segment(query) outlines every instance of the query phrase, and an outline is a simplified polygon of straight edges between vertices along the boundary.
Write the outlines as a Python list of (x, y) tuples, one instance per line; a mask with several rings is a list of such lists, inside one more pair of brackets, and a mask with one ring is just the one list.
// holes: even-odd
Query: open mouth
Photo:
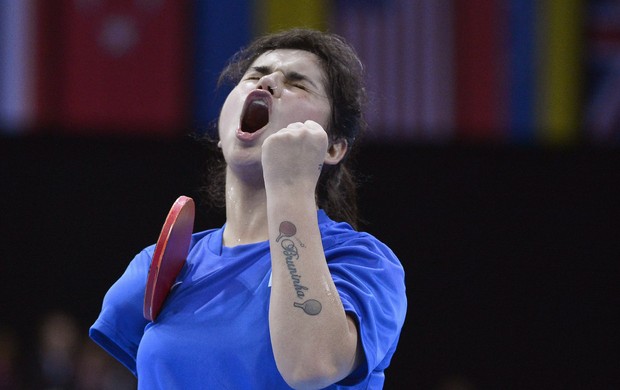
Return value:
[(268, 124), (271, 105), (271, 95), (269, 92), (262, 90), (255, 90), (248, 95), (244, 104), (240, 122), (240, 131), (247, 133), (254, 133)]

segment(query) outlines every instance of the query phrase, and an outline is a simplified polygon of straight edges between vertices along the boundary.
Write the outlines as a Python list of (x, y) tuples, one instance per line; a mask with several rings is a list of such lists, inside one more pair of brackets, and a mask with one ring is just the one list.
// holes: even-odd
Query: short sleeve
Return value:
[(404, 272), (402, 265), (395, 255), (389, 248), (372, 236), (365, 234), (361, 234), (354, 238), (337, 244), (326, 250), (328, 265), (346, 312), (354, 316), (358, 323), (365, 359), (360, 367), (340, 384), (352, 385), (369, 378), (373, 372), (382, 377), (383, 371), (389, 364), (396, 347), (405, 318), (407, 306)]
[(136, 362), (137, 352), (145, 327), (148, 322), (143, 316), (144, 291), (154, 247), (149, 247), (142, 251), (132, 260), (123, 274), (110, 288), (104, 298), (100, 315), (90, 329), (89, 337), (129, 369), (136, 376)]

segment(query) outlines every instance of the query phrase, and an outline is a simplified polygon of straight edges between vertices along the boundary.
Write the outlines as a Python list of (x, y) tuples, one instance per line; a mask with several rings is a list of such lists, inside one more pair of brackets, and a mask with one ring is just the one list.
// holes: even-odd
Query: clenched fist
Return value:
[(303, 123), (299, 122), (293, 123), (266, 138), (262, 146), (262, 162), (264, 179), (266, 188), (296, 187), (300, 190), (314, 192), (323, 164), (326, 158), (328, 146), (328, 135), (321, 125), (311, 120), (307, 120)]

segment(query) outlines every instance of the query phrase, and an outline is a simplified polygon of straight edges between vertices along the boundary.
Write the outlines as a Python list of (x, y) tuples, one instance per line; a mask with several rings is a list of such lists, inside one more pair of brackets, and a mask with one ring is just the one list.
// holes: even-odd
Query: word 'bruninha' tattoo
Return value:
[[(303, 300), (305, 296), (305, 291), (309, 289), (301, 283), (301, 275), (299, 275), (295, 265), (295, 261), (300, 259), (299, 252), (295, 242), (291, 238), (298, 232), (296, 227), (291, 221), (282, 221), (279, 226), (279, 234), (275, 241), (281, 245), (289, 273), (298, 299)], [(308, 299), (302, 303), (294, 302), (292, 306), (300, 308), (308, 315), (316, 315), (321, 312), (322, 306), (319, 301), (312, 299)]]

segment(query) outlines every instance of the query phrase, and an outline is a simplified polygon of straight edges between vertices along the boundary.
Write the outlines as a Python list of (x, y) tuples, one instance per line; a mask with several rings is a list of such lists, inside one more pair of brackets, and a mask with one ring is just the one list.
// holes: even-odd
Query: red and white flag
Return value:
[(186, 2), (170, 0), (67, 0), (45, 1), (23, 0), (3, 0), (0, 4), (0, 52), (2, 60), (0, 70), (0, 123), (4, 129), (15, 132), (30, 126), (47, 132), (66, 132), (84, 134), (127, 134), (173, 135), (185, 131), (191, 115), (188, 102), (191, 98), (190, 77), (191, 65), (190, 14)]

